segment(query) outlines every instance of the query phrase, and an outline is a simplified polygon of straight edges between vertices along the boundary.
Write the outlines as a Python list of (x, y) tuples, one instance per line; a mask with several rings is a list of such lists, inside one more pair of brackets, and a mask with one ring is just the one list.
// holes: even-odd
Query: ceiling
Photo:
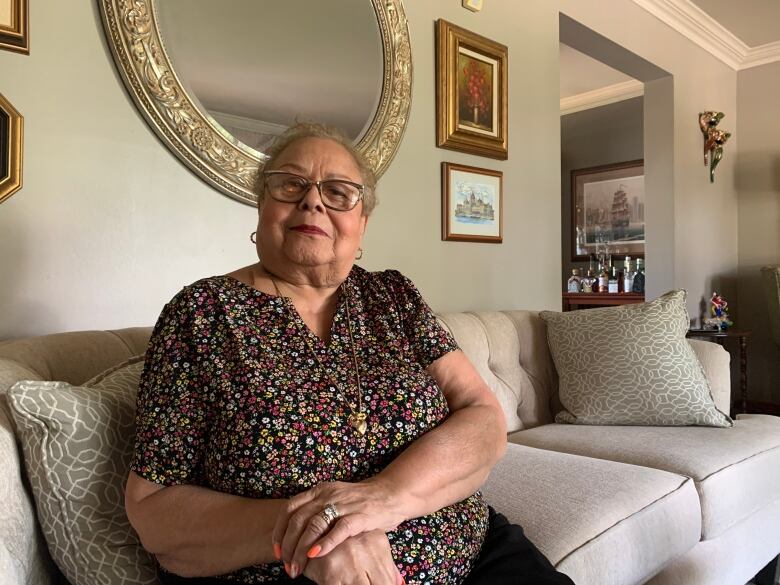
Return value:
[(780, 41), (780, 0), (690, 0), (698, 7), (751, 48), (770, 43)]
[[(633, 0), (639, 5), (664, 22), (737, 70), (770, 62), (780, 59), (780, 0)], [(643, 94), (642, 86), (639, 82), (562, 43), (560, 47), (560, 94), (562, 114), (598, 106)]]
[(560, 43), (560, 98), (565, 98), (590, 92), (609, 86), (634, 79), (585, 54), (580, 52), (565, 44)]

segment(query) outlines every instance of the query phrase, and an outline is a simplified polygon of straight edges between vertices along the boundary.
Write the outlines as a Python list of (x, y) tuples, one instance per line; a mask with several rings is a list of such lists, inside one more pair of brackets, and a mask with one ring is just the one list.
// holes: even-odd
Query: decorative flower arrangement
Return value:
[(463, 73), (466, 84), (466, 88), (467, 106), (473, 110), (474, 117), (473, 122), (478, 124), (479, 112), (487, 110), (490, 87), (483, 68), (480, 67), (478, 62), (474, 60), (470, 60), (467, 66), (463, 68)]

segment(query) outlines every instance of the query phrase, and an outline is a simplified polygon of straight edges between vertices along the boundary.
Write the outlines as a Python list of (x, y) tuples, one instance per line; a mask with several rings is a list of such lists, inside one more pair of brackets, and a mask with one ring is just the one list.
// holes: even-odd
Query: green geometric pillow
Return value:
[(158, 583), (155, 561), (141, 546), (126, 516), (124, 505), (124, 487), (127, 477), (134, 436), (135, 403), (139, 378), (143, 367), (143, 356), (138, 356), (79, 387), (62, 382), (36, 381), (17, 382), (7, 393), (22, 446), (26, 471), (32, 488), (42, 530), (53, 559), (72, 585), (152, 585)]
[(556, 415), (556, 422), (595, 425), (699, 426), (729, 427), (733, 425), (731, 418), (716, 408), (703, 370), (685, 336), (689, 326), (685, 290), (671, 291), (648, 303), (575, 311), (563, 313), (544, 311), (539, 314), (546, 323), (548, 343), (559, 378), (560, 400), (565, 409)]

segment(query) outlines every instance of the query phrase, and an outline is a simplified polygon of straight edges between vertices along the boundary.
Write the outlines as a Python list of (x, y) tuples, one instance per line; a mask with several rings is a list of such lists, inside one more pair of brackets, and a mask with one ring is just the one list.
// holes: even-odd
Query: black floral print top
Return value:
[[(445, 420), (449, 412), (446, 400), (426, 367), (438, 358), (458, 348), (452, 336), (441, 327), (413, 284), (396, 270), (371, 273), (355, 266), (343, 285), (348, 295), (368, 428), (362, 437), (348, 423), (350, 411), (330, 381), (335, 379), (354, 406), (357, 392), (344, 297), (341, 293), (327, 345), (307, 328), (289, 300), (259, 291), (228, 276), (207, 277), (186, 287), (165, 306), (150, 341), (138, 396), (136, 444), (131, 467), (138, 476), (163, 485), (194, 484), (247, 497), (284, 499), (326, 481), (356, 482), (377, 474), (413, 441)], [(395, 560), (407, 583), (461, 583), (477, 558), (487, 529), (488, 509), (479, 491), (467, 499), (427, 516), (405, 522), (388, 535)], [(279, 562), (248, 567), (224, 577), (243, 583), (282, 583), (290, 581)], [(331, 375), (324, 374), (312, 351)]]

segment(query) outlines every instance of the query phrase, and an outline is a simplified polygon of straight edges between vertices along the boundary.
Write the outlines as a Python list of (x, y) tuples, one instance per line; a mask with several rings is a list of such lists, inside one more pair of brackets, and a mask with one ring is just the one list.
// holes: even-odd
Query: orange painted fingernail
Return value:
[(314, 558), (319, 554), (322, 549), (322, 548), (319, 544), (312, 546), (310, 549), (307, 553), (307, 557), (310, 558)]
[(278, 543), (274, 543), (273, 546), (274, 555), (277, 560), (281, 560), (282, 553), (281, 549), (281, 545)]
[(284, 562), (284, 566), (286, 573), (290, 576), (291, 576), (291, 572), (290, 565), (286, 562)]

